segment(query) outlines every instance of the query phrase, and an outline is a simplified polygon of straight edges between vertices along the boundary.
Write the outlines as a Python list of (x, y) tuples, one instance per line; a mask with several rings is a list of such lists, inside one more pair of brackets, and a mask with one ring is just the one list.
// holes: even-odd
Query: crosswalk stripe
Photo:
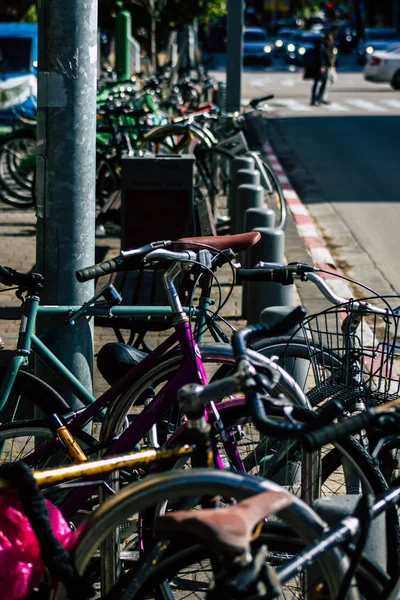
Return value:
[(393, 108), (397, 108), (400, 109), (400, 100), (392, 99), (385, 99), (380, 101), (383, 103)]
[(334, 102), (332, 102), (332, 103), (328, 105), (324, 105), (324, 109), (325, 108), (331, 111), (338, 112), (346, 112), (350, 111), (349, 107), (346, 107), (345, 105)]
[(385, 108), (374, 103), (366, 100), (360, 99), (354, 99), (350, 98), (346, 100), (345, 99), (346, 104), (349, 104), (358, 108), (361, 108), (371, 112), (386, 112)]
[(282, 106), (290, 109), (291, 110), (298, 112), (308, 112), (312, 110), (312, 108), (293, 99), (279, 99), (273, 101), (274, 105)]

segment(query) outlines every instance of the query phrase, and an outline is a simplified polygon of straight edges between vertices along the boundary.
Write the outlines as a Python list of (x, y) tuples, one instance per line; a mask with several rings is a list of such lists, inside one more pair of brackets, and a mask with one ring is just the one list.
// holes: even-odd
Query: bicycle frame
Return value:
[[(84, 426), (127, 390), (139, 379), (158, 364), (160, 358), (179, 342), (183, 355), (183, 361), (177, 372), (138, 416), (136, 420), (126, 429), (116, 441), (112, 442), (107, 450), (106, 455), (120, 454), (131, 451), (173, 405), (179, 389), (187, 383), (198, 383), (204, 385), (208, 382), (199, 350), (187, 317), (181, 306), (173, 282), (182, 267), (179, 263), (174, 263), (165, 274), (165, 280), (169, 286), (169, 298), (172, 303), (168, 313), (173, 315), (175, 331), (162, 343), (137, 365), (133, 366), (127, 374), (98, 398), (94, 399), (33, 332), (34, 323), (38, 309), (38, 297), (31, 297), (31, 302), (25, 304), (24, 313), (27, 317), (26, 324), (20, 331), (17, 353), (9, 367), (4, 386), (10, 392), (19, 368), (26, 360), (32, 345), (40, 356), (45, 358), (70, 385), (76, 391), (90, 403), (86, 408), (76, 414), (68, 424), (68, 429), (73, 436), (77, 436)], [(54, 439), (37, 448), (25, 460), (31, 467), (57, 449), (59, 441)], [(78, 490), (69, 497), (63, 510), (67, 516), (73, 515), (91, 493), (89, 489)], [(243, 466), (231, 433), (224, 440), (225, 451), (236, 471), (243, 471)], [(215, 445), (212, 443), (215, 465), (223, 470), (223, 464)], [(62, 307), (47, 307), (53, 314), (57, 314)], [(158, 314), (165, 312), (164, 306)]]
[[(6, 375), (0, 388), (0, 414), (6, 404), (16, 379), (19, 369), (27, 364), (31, 351), (35, 352), (79, 400), (85, 406), (92, 404), (96, 399), (44, 343), (43, 339), (65, 327), (74, 326), (76, 319), (84, 317), (138, 317), (142, 316), (159, 317), (169, 317), (173, 314), (170, 306), (95, 306), (90, 299), (84, 307), (80, 306), (52, 306), (40, 305), (40, 297), (33, 295), (28, 295), (25, 301), (21, 317), (21, 325), (17, 345), (16, 353), (7, 367)], [(208, 310), (213, 302), (208, 296), (202, 294), (197, 308), (182, 307), (186, 313), (195, 313), (197, 320), (198, 335), (196, 337), (197, 344), (203, 340), (205, 331), (209, 330), (214, 340), (229, 343), (229, 338), (216, 322), (208, 314)], [(55, 329), (38, 337), (34, 332), (37, 315), (46, 316), (67, 316), (66, 322)], [(0, 308), (0, 319), (15, 319), (16, 308)]]

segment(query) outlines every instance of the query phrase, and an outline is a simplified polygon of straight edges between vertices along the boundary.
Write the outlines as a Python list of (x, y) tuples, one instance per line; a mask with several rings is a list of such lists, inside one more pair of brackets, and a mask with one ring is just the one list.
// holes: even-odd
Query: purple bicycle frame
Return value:
[[(170, 381), (168, 381), (150, 403), (145, 407), (135, 420), (106, 451), (106, 456), (129, 452), (160, 419), (176, 400), (177, 393), (182, 386), (189, 383), (198, 383), (205, 386), (208, 382), (199, 348), (191, 330), (189, 321), (182, 321), (175, 326), (175, 331), (163, 342), (137, 365), (133, 366), (125, 376), (99, 397), (96, 401), (74, 417), (68, 425), (68, 429), (76, 437), (85, 424), (116, 399), (148, 371), (158, 364), (159, 359), (178, 342), (183, 354), (183, 362)], [(70, 493), (66, 499), (59, 507), (66, 518), (71, 518), (92, 493), (91, 486), (85, 486)], [(24, 459), (26, 463), (32, 466), (55, 450), (59, 444), (58, 440), (53, 440), (42, 445)], [(234, 438), (231, 434), (224, 443), (224, 449), (230, 462), (235, 470), (240, 471), (244, 470)], [(215, 443), (212, 439), (212, 444), (215, 464), (217, 468), (223, 469), (224, 467)], [(211, 410), (205, 409), (206, 416)], [(95, 486), (96, 476), (93, 480)]]

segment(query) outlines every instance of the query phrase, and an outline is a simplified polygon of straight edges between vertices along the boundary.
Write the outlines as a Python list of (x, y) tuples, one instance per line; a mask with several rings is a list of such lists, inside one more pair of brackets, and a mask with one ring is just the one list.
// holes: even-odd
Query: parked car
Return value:
[(36, 76), (37, 70), (37, 23), (0, 23), (0, 121), (10, 121), (18, 110), (28, 112), (36, 109), (37, 80)]
[(337, 31), (336, 42), (337, 42), (339, 51), (344, 54), (348, 54), (352, 52), (357, 46), (357, 31), (353, 22), (351, 21), (341, 21), (336, 23)]
[(359, 64), (365, 64), (369, 56), (373, 55), (377, 51), (383, 51), (397, 43), (400, 42), (400, 36), (396, 29), (388, 28), (366, 28), (364, 38), (360, 40), (358, 47), (358, 55), (357, 60)]
[(275, 38), (274, 43), (275, 48), (274, 51), (277, 54), (284, 54), (286, 50), (287, 45), (292, 42), (295, 35), (301, 33), (298, 27), (294, 28), (283, 28), (278, 31)]
[(243, 52), (243, 61), (259, 61), (266, 65), (270, 65), (274, 46), (273, 42), (268, 37), (266, 32), (263, 28), (255, 27), (245, 27), (244, 31)]
[(365, 80), (377, 83), (389, 83), (395, 90), (400, 90), (400, 42), (395, 44), (385, 51), (376, 51), (368, 59), (363, 71), (363, 75)]
[(14, 116), (16, 110), (27, 111), (34, 110), (36, 106), (37, 84), (37, 23), (0, 23), (0, 121), (10, 121)]
[[(307, 60), (307, 56), (308, 52), (313, 51), (317, 43), (321, 43), (323, 31), (320, 32), (311, 30), (303, 32), (300, 34), (295, 36), (292, 42), (287, 46), (285, 58), (286, 62), (300, 66), (304, 65)], [(338, 49), (335, 45), (334, 54), (338, 54)], [(336, 61), (336, 66), (338, 65), (338, 61)]]

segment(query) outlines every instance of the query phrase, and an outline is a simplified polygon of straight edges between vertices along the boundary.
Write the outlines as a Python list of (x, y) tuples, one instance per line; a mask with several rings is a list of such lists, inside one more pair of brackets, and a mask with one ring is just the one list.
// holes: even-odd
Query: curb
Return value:
[(269, 142), (263, 144), (263, 152), (271, 166), (274, 170), (281, 185), (288, 209), (292, 216), (298, 233), (311, 257), (314, 266), (330, 273), (320, 273), (321, 277), (324, 278), (337, 295), (347, 299), (352, 298), (353, 294), (349, 286), (346, 281), (339, 277), (344, 275), (336, 266), (330, 251), (324, 241), (320, 231), (313, 218), (293, 187), (288, 177)]

